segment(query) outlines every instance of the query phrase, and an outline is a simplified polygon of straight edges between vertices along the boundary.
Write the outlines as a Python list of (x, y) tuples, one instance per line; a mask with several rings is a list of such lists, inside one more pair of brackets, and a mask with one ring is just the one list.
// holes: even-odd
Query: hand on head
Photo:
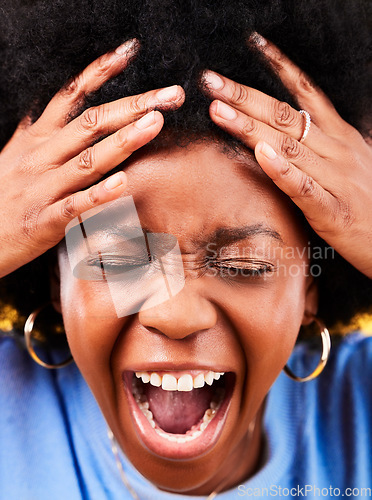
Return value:
[(160, 131), (164, 122), (162, 113), (154, 108), (166, 109), (176, 108), (184, 102), (184, 90), (177, 85), (125, 98), (88, 109), (67, 124), (68, 118), (84, 100), (86, 95), (97, 90), (108, 80), (124, 70), (136, 53), (139, 44), (135, 39), (122, 45), (115, 51), (101, 56), (55, 95), (35, 124), (27, 117), (21, 122), (11, 139), (0, 154), (0, 195), (2, 202), (2, 213), (0, 261), (0, 278), (34, 259), (55, 245), (63, 238), (68, 222), (89, 209), (118, 198), (126, 189), (126, 176), (124, 172), (118, 172), (95, 185), (91, 186), (130, 156), (135, 151), (153, 139)]
[[(315, 232), (362, 273), (372, 278), (372, 255), (370, 249), (372, 210), (372, 149), (357, 130), (343, 120), (325, 94), (293, 63), (274, 45), (256, 36), (250, 40), (261, 41), (257, 46), (268, 59), (301, 108), (307, 110), (312, 120), (309, 127), (303, 115), (288, 104), (210, 71), (204, 73), (205, 91), (214, 99), (210, 107), (210, 118), (229, 133), (239, 138), (246, 146), (255, 151), (256, 159), (264, 171), (273, 181), (302, 211)], [(303, 139), (306, 124), (308, 129)]]

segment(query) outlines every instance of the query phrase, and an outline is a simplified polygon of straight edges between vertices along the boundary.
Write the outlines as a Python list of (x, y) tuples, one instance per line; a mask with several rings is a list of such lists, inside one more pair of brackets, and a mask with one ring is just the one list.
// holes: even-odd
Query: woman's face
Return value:
[[(129, 180), (126, 196), (132, 195), (141, 224), (148, 232), (172, 235), (177, 239), (184, 267), (185, 284), (178, 293), (152, 307), (121, 317), (115, 311), (107, 282), (102, 279), (81, 279), (72, 274), (67, 252), (61, 248), (59, 255), (61, 286), (61, 304), (67, 336), (73, 357), (95, 396), (107, 421), (127, 456), (142, 474), (162, 489), (194, 494), (207, 494), (224, 482), (223, 488), (231, 487), (253, 474), (257, 468), (261, 447), (261, 420), (265, 396), (291, 354), (301, 324), (308, 322), (308, 312), (315, 312), (316, 296), (313, 280), (308, 275), (307, 238), (297, 219), (291, 204), (262, 172), (250, 156), (231, 159), (212, 142), (154, 154), (138, 153), (124, 166)], [(102, 248), (120, 248), (120, 256), (111, 250), (107, 259), (117, 263), (125, 253), (126, 242), (118, 246), (119, 230), (111, 238), (109, 223), (106, 234), (101, 230)], [(125, 304), (131, 288), (121, 295), (115, 298)], [(134, 372), (143, 372), (143, 382)]]

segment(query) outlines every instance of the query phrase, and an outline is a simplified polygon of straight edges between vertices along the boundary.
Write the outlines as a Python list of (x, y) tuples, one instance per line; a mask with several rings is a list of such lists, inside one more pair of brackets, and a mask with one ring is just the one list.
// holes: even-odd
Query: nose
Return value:
[(143, 326), (152, 328), (172, 339), (181, 339), (201, 330), (212, 328), (217, 323), (217, 312), (213, 304), (199, 293), (196, 280), (192, 283), (187, 283), (178, 294), (172, 297), (168, 300), (156, 306), (139, 312), (139, 321)]

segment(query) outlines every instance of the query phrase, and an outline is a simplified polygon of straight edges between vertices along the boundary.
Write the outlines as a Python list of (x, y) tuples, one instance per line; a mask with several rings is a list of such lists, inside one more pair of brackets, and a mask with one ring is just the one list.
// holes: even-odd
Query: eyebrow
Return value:
[[(255, 224), (253, 225), (248, 225), (240, 227), (225, 227), (217, 228), (207, 242), (205, 240), (200, 247), (201, 248), (207, 243), (213, 241), (218, 247), (227, 246), (242, 240), (251, 238), (262, 235), (270, 237), (278, 241), (284, 246), (284, 241), (279, 233), (273, 229), (263, 224)], [(197, 240), (192, 240), (193, 242), (197, 244)]]
[[(284, 245), (283, 237), (274, 229), (263, 224), (254, 224), (238, 227), (219, 227), (206, 239), (200, 240), (200, 238), (190, 238), (190, 240), (195, 247), (199, 250), (204, 248), (208, 244), (212, 242), (216, 244), (218, 247), (227, 246), (242, 240), (264, 235), (276, 240), (282, 245)], [(154, 233), (148, 227), (126, 226), (110, 226), (112, 227), (97, 230), (96, 235), (100, 236), (100, 233), (109, 234), (117, 236), (123, 236), (123, 231), (125, 235), (125, 230), (134, 230), (136, 237), (139, 237), (138, 231), (142, 231), (143, 234), (150, 233)], [(129, 236), (128, 231), (126, 236)]]

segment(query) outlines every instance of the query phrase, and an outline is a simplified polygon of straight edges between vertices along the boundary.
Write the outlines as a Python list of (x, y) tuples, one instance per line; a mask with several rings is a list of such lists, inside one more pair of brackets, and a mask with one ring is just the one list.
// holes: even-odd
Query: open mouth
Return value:
[(225, 423), (233, 392), (235, 381), (235, 373), (207, 370), (186, 370), (182, 371), (127, 371), (123, 373), (123, 378), (132, 418), (140, 438), (149, 449), (160, 456), (176, 459), (183, 459), (199, 456), (209, 450), (217, 442)]

